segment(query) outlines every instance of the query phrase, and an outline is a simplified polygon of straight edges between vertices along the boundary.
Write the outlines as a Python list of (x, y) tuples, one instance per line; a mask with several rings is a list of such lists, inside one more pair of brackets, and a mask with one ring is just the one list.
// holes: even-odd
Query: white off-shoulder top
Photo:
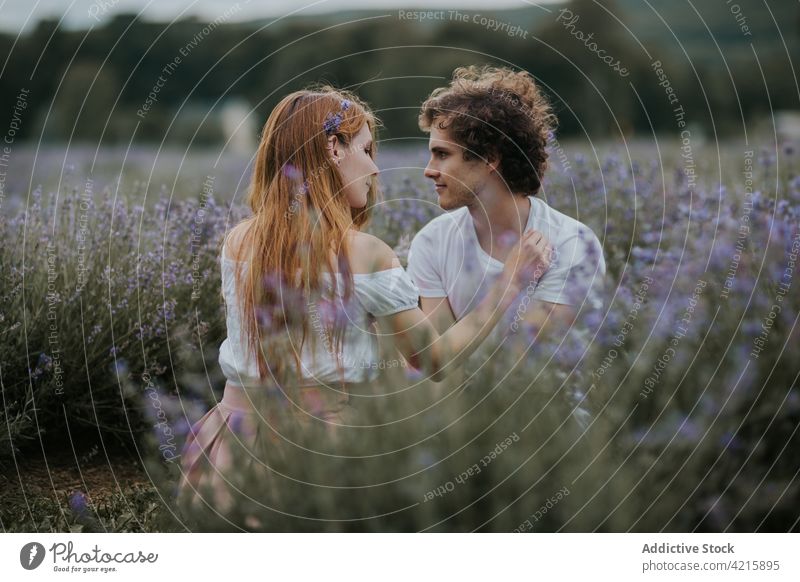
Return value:
[[(302, 377), (298, 381), (298, 386), (318, 384), (358, 383), (375, 379), (380, 368), (377, 337), (370, 329), (375, 317), (385, 316), (418, 307), (419, 290), (402, 266), (369, 274), (354, 274), (354, 299), (346, 307), (347, 321), (343, 336), (338, 364), (332, 345), (334, 340), (312, 342), (307, 338), (303, 346), (301, 357)], [(239, 315), (239, 304), (235, 288), (235, 271), (239, 263), (227, 257), (223, 246), (221, 257), (221, 277), (226, 310), (227, 337), (220, 346), (219, 363), (224, 375), (231, 384), (243, 387), (254, 387), (260, 385), (256, 360), (248, 353)], [(321, 323), (315, 327), (316, 317), (309, 315), (309, 333), (323, 333)], [(337, 293), (340, 299), (343, 288), (342, 276), (337, 273)], [(249, 262), (243, 262), (243, 273)], [(324, 278), (329, 279), (331, 274), (325, 273)]]

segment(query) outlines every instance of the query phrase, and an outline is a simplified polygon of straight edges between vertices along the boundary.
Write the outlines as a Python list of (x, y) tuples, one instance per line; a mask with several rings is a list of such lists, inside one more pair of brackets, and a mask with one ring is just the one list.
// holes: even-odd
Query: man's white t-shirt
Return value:
[[(422, 228), (411, 242), (408, 258), (408, 271), (417, 285), (421, 297), (447, 297), (457, 320), (477, 306), (496, 278), (502, 273), (503, 263), (487, 254), (480, 246), (471, 215), (465, 206), (437, 217)], [(606, 268), (601, 245), (595, 234), (582, 223), (552, 208), (537, 196), (529, 196), (531, 207), (526, 230), (535, 229), (543, 233), (556, 252), (550, 267), (534, 288), (530, 299), (575, 306), (579, 308), (603, 309), (602, 292)]]

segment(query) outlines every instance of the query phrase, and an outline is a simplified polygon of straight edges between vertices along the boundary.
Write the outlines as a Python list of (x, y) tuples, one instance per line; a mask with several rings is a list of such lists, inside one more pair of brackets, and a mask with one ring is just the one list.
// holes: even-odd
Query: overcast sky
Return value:
[[(70, 28), (87, 28), (92, 25), (99, 26), (114, 14), (125, 12), (141, 12), (144, 19), (168, 21), (180, 17), (195, 15), (203, 19), (212, 20), (231, 8), (236, 1), (210, 0), (0, 0), (0, 30), (17, 32), (30, 29), (41, 18), (64, 17), (63, 26)], [(392, 10), (403, 9), (456, 9), (490, 10), (552, 3), (558, 0), (435, 0), (239, 0), (240, 8), (229, 21), (241, 21), (285, 15), (295, 11), (306, 14), (349, 9), (364, 9), (368, 8)]]

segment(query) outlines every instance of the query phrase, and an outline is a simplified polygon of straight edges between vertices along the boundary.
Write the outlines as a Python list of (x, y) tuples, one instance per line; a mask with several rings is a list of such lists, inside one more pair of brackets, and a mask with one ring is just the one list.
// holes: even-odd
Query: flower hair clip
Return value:
[(328, 113), (324, 122), (323, 127), (325, 134), (329, 136), (338, 133), (340, 125), (342, 121), (342, 117), (341, 113)]
[[(338, 133), (340, 125), (343, 119), (342, 113), (338, 112), (336, 113), (328, 113), (324, 122), (323, 127), (325, 134), (329, 136)], [(341, 110), (345, 111), (349, 109), (352, 103), (349, 99), (345, 99), (341, 101)]]

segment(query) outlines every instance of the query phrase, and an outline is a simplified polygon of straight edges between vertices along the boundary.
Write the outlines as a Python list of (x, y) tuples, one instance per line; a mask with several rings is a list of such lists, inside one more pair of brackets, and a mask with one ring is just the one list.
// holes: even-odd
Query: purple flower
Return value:
[(329, 327), (337, 326), (342, 324), (346, 318), (343, 313), (342, 307), (334, 300), (326, 298), (321, 298), (317, 304), (317, 308), (320, 319), (324, 326)]
[(424, 374), (419, 370), (410, 366), (405, 369), (405, 375), (407, 380), (411, 382), (419, 382), (424, 378)]
[(259, 326), (263, 328), (268, 329), (272, 326), (273, 321), (272, 314), (272, 310), (261, 306), (255, 308), (256, 314), (256, 320)]
[(733, 432), (727, 431), (720, 439), (720, 443), (723, 447), (732, 451), (737, 451), (743, 449), (741, 440)]
[(232, 432), (236, 434), (240, 434), (242, 427), (242, 423), (244, 416), (242, 412), (237, 411), (232, 413), (229, 422), (229, 426)]
[(72, 512), (79, 517), (83, 517), (87, 512), (87, 499), (85, 495), (80, 491), (76, 491), (70, 496), (69, 501), (69, 506)]
[(340, 113), (333, 114), (329, 113), (324, 122), (323, 128), (327, 136), (333, 135), (338, 133), (340, 125), (343, 119)]
[(116, 360), (114, 367), (115, 373), (122, 376), (126, 376), (129, 370), (128, 363), (124, 358), (119, 358), (121, 359)]
[(191, 427), (190, 423), (185, 416), (177, 419), (174, 425), (173, 430), (174, 434), (179, 437), (183, 438), (188, 434)]
[(291, 180), (300, 180), (303, 176), (302, 172), (295, 166), (291, 163), (287, 163), (283, 166), (282, 171), (285, 176)]
[(649, 262), (655, 260), (656, 253), (653, 249), (640, 247), (641, 246), (634, 246), (631, 253), (634, 258), (645, 262)]
[(659, 242), (661, 238), (661, 232), (649, 231), (651, 232), (646, 232), (641, 235), (642, 241), (647, 244), (651, 244)]
[(678, 428), (676, 436), (687, 440), (696, 441), (700, 435), (700, 428), (695, 421), (685, 416), (682, 423)]
[(787, 399), (788, 410), (795, 412), (800, 410), (800, 392), (794, 389), (791, 389)]
[(43, 352), (42, 352), (39, 357), (37, 364), (37, 369), (40, 368), (44, 370), (50, 370), (52, 367), (52, 358), (47, 355)]
[(603, 317), (603, 313), (597, 310), (591, 310), (586, 316), (584, 320), (585, 324), (591, 329), (595, 329), (602, 323)]
[(415, 455), (416, 464), (420, 467), (424, 468), (428, 468), (434, 465), (438, 462), (436, 458), (433, 454), (429, 449), (423, 449), (417, 451)]

